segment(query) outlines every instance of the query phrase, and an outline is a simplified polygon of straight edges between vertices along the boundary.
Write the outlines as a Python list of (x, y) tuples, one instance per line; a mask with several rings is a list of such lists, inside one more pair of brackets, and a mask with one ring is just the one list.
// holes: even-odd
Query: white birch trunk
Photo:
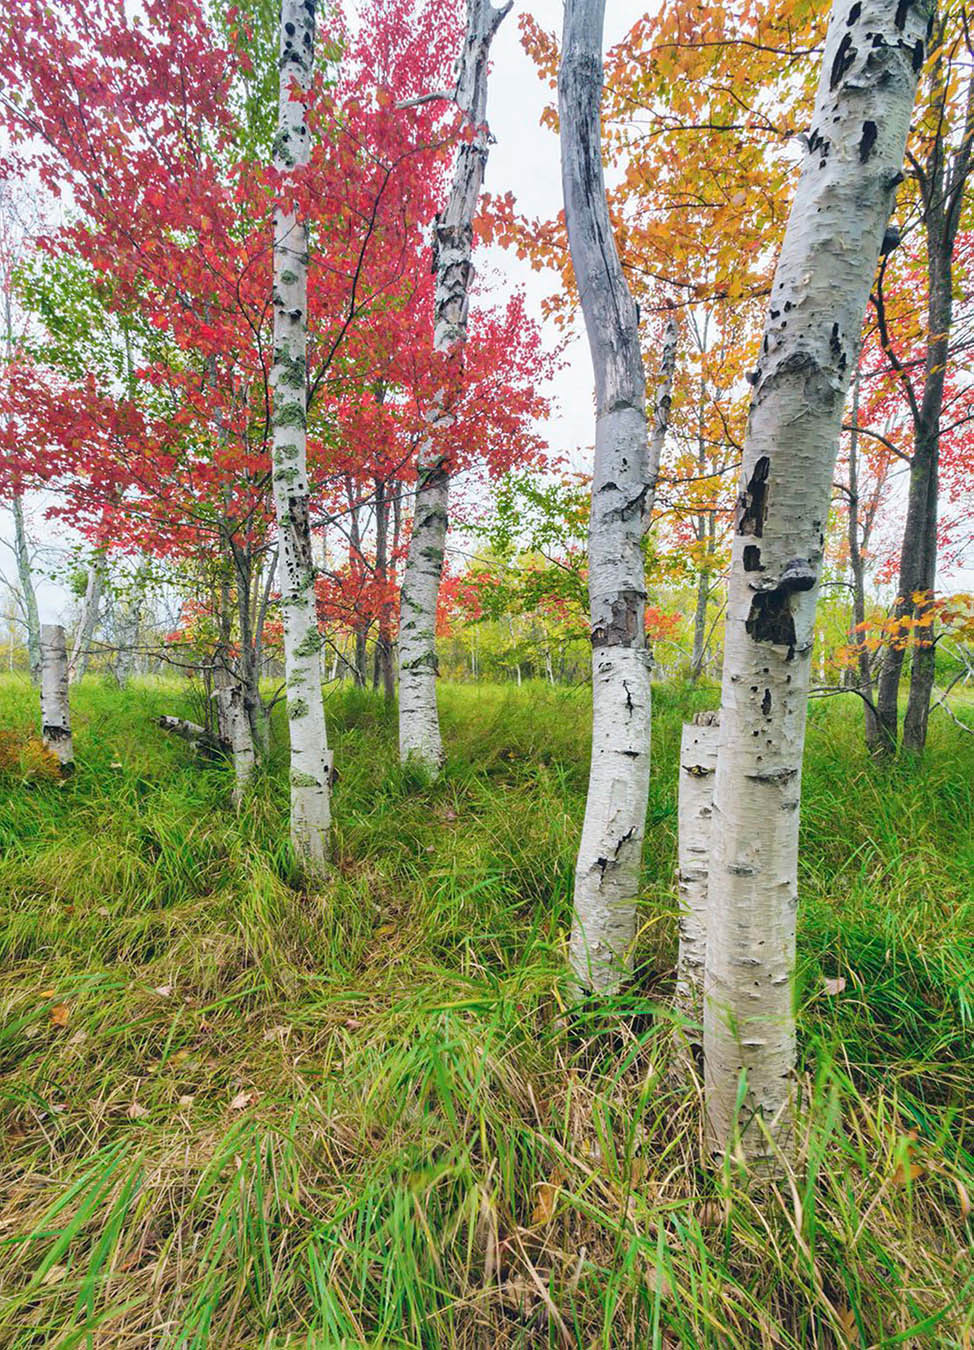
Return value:
[(675, 1000), (676, 1008), (689, 1025), (681, 1027), (677, 1040), (682, 1058), (693, 1062), (698, 1071), (702, 1068), (702, 1025), (707, 936), (708, 875), (711, 846), (711, 826), (714, 785), (719, 743), (719, 713), (704, 712), (682, 727), (678, 803), (678, 879), (680, 906), (679, 941)]
[(72, 683), (81, 679), (86, 674), (91, 653), (90, 646), (98, 622), (104, 585), (105, 564), (101, 557), (96, 557), (89, 568), (85, 594), (69, 665), (69, 678)]
[[(832, 11), (812, 129), (773, 284), (747, 430), (729, 584), (722, 693), (721, 744), (716, 776), (710, 873), (704, 1040), (707, 1129), (711, 1151), (722, 1156), (741, 1130), (740, 1153), (758, 1173), (776, 1170), (775, 1147), (790, 1146), (795, 1034), (793, 990), (800, 783), (816, 600), (843, 404), (857, 359), (867, 298), (898, 183), (932, 0), (893, 6), (882, 0), (839, 0)], [(735, 1110), (742, 1076), (746, 1085), (739, 1117)]]
[(45, 746), (57, 756), (63, 774), (71, 773), (74, 766), (74, 759), (68, 693), (69, 683), (65, 633), (63, 626), (45, 624), (40, 627), (41, 685), (40, 699), (41, 705), (42, 737)]
[[(449, 468), (430, 437), (419, 450), (413, 526), (401, 585), (399, 645), (399, 736), (401, 761), (412, 760), (436, 774), (443, 760), (436, 695), (437, 660), (435, 638), (437, 604), (442, 576), (449, 507)], [(433, 228), (434, 314), (434, 348), (446, 361), (461, 363), (466, 338), (469, 297), (474, 271), (472, 264), (473, 223), (490, 145), (486, 116), (488, 55), (493, 36), (512, 3), (496, 9), (489, 0), (467, 0), (467, 28), (463, 47), (457, 62), (455, 90), (447, 97), (456, 104), (471, 132), (471, 139), (463, 141), (458, 149), (450, 195)], [(454, 420), (442, 397), (431, 421), (440, 434)]]
[(231, 800), (235, 808), (239, 808), (253, 777), (255, 762), (255, 749), (250, 722), (245, 704), (243, 687), (238, 681), (217, 689), (221, 735), (225, 738), (230, 752), (234, 773), (234, 787)]
[(656, 469), (650, 462), (645, 406), (645, 385), (635, 308), (620, 266), (607, 210), (601, 156), (600, 113), (604, 0), (566, 0), (559, 88), (563, 193), (570, 248), (595, 374), (596, 434), (589, 541), (589, 583), (593, 685), (593, 745), (586, 810), (575, 876), (571, 963), (578, 988), (606, 994), (617, 989), (630, 968), (648, 792), (650, 759), (650, 677), (645, 635), (645, 577), (641, 542), (650, 514)]
[[(307, 396), (307, 295), (308, 233), (306, 223), (278, 206), (275, 215), (273, 300), (274, 306), (274, 363), (271, 375), (273, 410), (273, 491), (279, 538), (279, 572), (284, 628), (285, 672), (290, 745), (290, 837), (296, 860), (309, 879), (326, 870), (330, 817), (330, 764), (320, 678), (321, 637), (317, 621), (310, 527), (306, 448)], [(286, 181), (289, 171), (309, 163), (310, 144), (304, 99), (311, 82), (314, 62), (315, 0), (282, 0), (281, 13), (278, 129), (274, 146), (274, 166)]]
[(15, 549), (19, 584), (27, 632), (28, 661), (31, 679), (35, 684), (39, 683), (41, 666), (39, 613), (33, 581), (29, 549), (24, 518), (22, 496), (15, 492), (12, 503), (15, 531)]
[(136, 651), (139, 640), (149, 568), (147, 561), (143, 558), (138, 565), (132, 580), (130, 593), (126, 598), (118, 635), (118, 650), (115, 663), (115, 678), (120, 687), (126, 687), (134, 667)]

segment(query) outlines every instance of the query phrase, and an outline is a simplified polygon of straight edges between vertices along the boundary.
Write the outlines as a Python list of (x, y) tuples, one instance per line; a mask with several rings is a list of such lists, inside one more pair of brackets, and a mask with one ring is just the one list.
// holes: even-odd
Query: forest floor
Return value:
[(698, 1089), (667, 1084), (675, 927), (675, 799), (679, 723), (717, 693), (658, 687), (638, 978), (612, 1007), (566, 1020), (564, 961), (573, 865), (587, 775), (588, 690), (445, 686), (441, 692), (449, 768), (432, 787), (397, 767), (393, 713), (369, 693), (327, 695), (337, 766), (334, 880), (311, 895), (292, 885), (288, 869), (283, 724), (270, 771), (238, 817), (228, 808), (229, 775), (152, 725), (155, 714), (192, 711), (180, 685), (146, 682), (123, 693), (91, 678), (73, 695), (78, 771), (64, 787), (44, 779), (44, 763), (26, 741), (37, 707), (25, 680), (0, 679), (0, 851), (0, 1347), (727, 1347), (974, 1347), (974, 739), (937, 714), (925, 762), (876, 767), (863, 752), (859, 710), (841, 699), (812, 704), (803, 807), (799, 980), (803, 1129), (792, 1176), (761, 1192), (703, 1166)]

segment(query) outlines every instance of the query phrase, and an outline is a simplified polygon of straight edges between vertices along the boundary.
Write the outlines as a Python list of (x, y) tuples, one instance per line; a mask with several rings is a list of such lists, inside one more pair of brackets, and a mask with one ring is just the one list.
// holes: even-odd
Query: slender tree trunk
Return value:
[(38, 684), (40, 677), (41, 658), (40, 649), (40, 621), (32, 574), (29, 545), (26, 534), (22, 498), (19, 493), (15, 493), (12, 501), (15, 531), (15, 550), (19, 584), (27, 630), (27, 640), (30, 677), (34, 684)]
[(74, 769), (74, 759), (68, 694), (69, 682), (65, 634), (63, 626), (44, 624), (40, 629), (41, 677), (41, 706), (42, 738), (45, 746), (57, 756), (63, 774), (69, 774)]
[(140, 634), (146, 587), (149, 570), (147, 562), (143, 557), (138, 563), (132, 581), (130, 593), (125, 600), (122, 617), (118, 626), (118, 648), (114, 665), (114, 677), (121, 688), (126, 686), (132, 674)]
[(939, 458), (940, 424), (953, 315), (952, 266), (953, 241), (946, 241), (939, 230), (928, 230), (929, 263), (928, 270), (930, 334), (925, 387), (911, 476), (912, 489), (914, 468), (926, 480), (918, 493), (922, 501), (915, 561), (915, 589), (923, 597), (916, 606), (914, 616), (917, 621), (911, 658), (910, 685), (903, 727), (903, 748), (919, 753), (925, 746), (932, 690), (935, 679), (936, 640), (933, 605), (937, 570), (939, 502)]
[(849, 445), (849, 476), (848, 541), (853, 599), (853, 621), (849, 644), (857, 651), (858, 689), (868, 702), (863, 702), (865, 742), (868, 748), (875, 749), (878, 742), (879, 732), (875, 713), (873, 709), (874, 697), (873, 677), (870, 656), (865, 640), (865, 575), (860, 533), (859, 466), (858, 449), (859, 423), (860, 373), (857, 363), (852, 386), (852, 426)]
[(728, 589), (719, 758), (715, 782), (704, 1027), (706, 1126), (712, 1153), (726, 1155), (740, 1129), (740, 1154), (758, 1172), (777, 1170), (776, 1148), (791, 1145), (795, 1054), (794, 989), (798, 835), (801, 773), (817, 592), (843, 406), (859, 351), (864, 313), (900, 173), (932, 0), (895, 9), (881, 0), (839, 0), (832, 10), (819, 88), (802, 171), (773, 282), (761, 353), (755, 372)]
[(234, 787), (232, 795), (232, 802), (235, 808), (239, 807), (252, 780), (255, 766), (255, 748), (250, 720), (246, 706), (244, 686), (241, 682), (218, 689), (217, 695), (221, 703), (221, 725), (226, 728), (228, 745), (234, 772)]
[[(392, 602), (384, 598), (379, 605), (378, 632), (375, 650), (375, 666), (373, 683), (375, 688), (382, 684), (386, 702), (392, 703), (395, 695), (395, 683), (392, 646)], [(388, 486), (380, 479), (375, 479), (376, 516), (376, 572), (378, 581), (383, 588), (387, 587), (390, 578), (389, 537), (390, 511), (391, 504)]]
[(689, 1024), (680, 1030), (678, 1041), (683, 1061), (690, 1061), (698, 1073), (702, 1071), (702, 1030), (707, 937), (708, 876), (710, 863), (712, 806), (720, 734), (718, 713), (706, 712), (698, 715), (682, 728), (678, 806), (678, 877), (680, 901), (680, 934), (675, 997), (676, 1008)]
[[(431, 436), (418, 451), (414, 519), (401, 589), (399, 649), (399, 735), (401, 760), (413, 759), (434, 774), (444, 760), (436, 697), (437, 662), (435, 638), (437, 606), (442, 575), (448, 519), (449, 465)], [(454, 100), (468, 126), (471, 137), (460, 142), (449, 199), (434, 223), (433, 266), (435, 277), (434, 348), (445, 360), (444, 376), (462, 375), (463, 346), (466, 340), (469, 293), (474, 273), (472, 262), (473, 224), (491, 140), (485, 119), (489, 44), (512, 3), (496, 10), (489, 0), (467, 0), (467, 31), (458, 63)], [(447, 393), (451, 379), (445, 378), (433, 422), (440, 434), (452, 423)]]
[(91, 642), (98, 623), (105, 580), (105, 563), (101, 556), (97, 555), (88, 569), (87, 583), (77, 630), (69, 664), (69, 681), (74, 682), (83, 678), (87, 670), (91, 653)]
[(607, 208), (601, 160), (600, 110), (604, 0), (566, 0), (559, 94), (563, 194), (571, 255), (594, 368), (596, 396), (596, 436), (589, 538), (589, 583), (593, 692), (593, 742), (586, 810), (575, 876), (571, 963), (579, 989), (607, 993), (617, 989), (630, 968), (649, 782), (650, 744), (650, 679), (645, 632), (645, 573), (641, 543), (650, 514), (655, 467), (650, 465), (645, 406), (645, 385), (635, 308), (618, 259)]
[[(935, 672), (934, 589), (936, 584), (940, 427), (953, 314), (953, 257), (974, 156), (974, 82), (968, 81), (963, 127), (950, 126), (949, 105), (951, 79), (949, 58), (944, 58), (948, 16), (940, 14), (931, 44), (940, 52), (932, 64), (930, 110), (936, 128), (925, 166), (914, 164), (924, 208), (923, 219), (927, 242), (928, 334), (922, 393), (918, 399), (887, 338), (883, 311), (877, 302), (884, 347), (905, 391), (914, 421), (914, 446), (895, 620), (914, 619), (910, 691), (904, 723), (903, 747), (919, 752), (924, 747)], [(899, 688), (904, 658), (904, 642), (898, 638), (886, 645), (879, 681), (878, 706), (882, 748), (892, 752), (896, 744)]]
[[(274, 363), (271, 376), (273, 407), (273, 489), (279, 539), (279, 570), (284, 632), (285, 670), (290, 747), (290, 837), (296, 860), (307, 876), (321, 875), (326, 869), (330, 815), (330, 766), (320, 676), (321, 637), (316, 614), (315, 572), (312, 559), (306, 450), (307, 398), (307, 279), (309, 239), (306, 222), (279, 206), (275, 211), (274, 272)], [(281, 0), (279, 117), (273, 165), (286, 181), (290, 171), (309, 163), (310, 142), (304, 101), (313, 75), (316, 0)]]

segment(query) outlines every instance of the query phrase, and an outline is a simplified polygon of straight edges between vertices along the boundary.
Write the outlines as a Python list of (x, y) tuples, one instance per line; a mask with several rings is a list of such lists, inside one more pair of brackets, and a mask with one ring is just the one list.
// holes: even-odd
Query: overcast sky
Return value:
[[(543, 27), (560, 33), (563, 16), (562, 0), (516, 1), (514, 10), (503, 22), (494, 40), (488, 99), (488, 119), (497, 143), (492, 146), (486, 174), (485, 189), (497, 194), (512, 191), (521, 210), (530, 217), (551, 218), (561, 209), (559, 143), (552, 131), (539, 125), (542, 111), (554, 96), (521, 46), (518, 12), (527, 9)], [(589, 447), (594, 439), (591, 366), (584, 337), (576, 335), (567, 352), (567, 364), (553, 385), (557, 408), (547, 433), (555, 453), (568, 453)], [(553, 273), (538, 273), (506, 251), (494, 247), (483, 265), (486, 274), (498, 272), (525, 288), (532, 309), (540, 320), (540, 301), (552, 290), (555, 280)], [(646, 0), (606, 0), (606, 47), (619, 42), (647, 9)], [(576, 468), (588, 467), (586, 453), (572, 455)], [(544, 337), (553, 346), (560, 337), (552, 328)]]

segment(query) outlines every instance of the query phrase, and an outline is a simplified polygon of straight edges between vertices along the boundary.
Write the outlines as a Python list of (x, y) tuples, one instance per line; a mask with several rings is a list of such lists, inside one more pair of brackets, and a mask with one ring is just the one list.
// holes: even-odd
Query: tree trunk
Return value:
[[(895, 620), (914, 619), (910, 692), (904, 724), (903, 747), (916, 751), (924, 749), (935, 672), (934, 589), (936, 584), (940, 426), (953, 315), (953, 258), (974, 151), (974, 82), (968, 81), (963, 127), (950, 125), (950, 60), (944, 57), (947, 17), (941, 14), (931, 44), (939, 53), (932, 66), (930, 108), (936, 128), (925, 166), (913, 164), (923, 202), (923, 222), (927, 237), (928, 285), (927, 345), (922, 394), (918, 400), (887, 336), (884, 311), (877, 296), (877, 309), (883, 346), (907, 396), (914, 424), (914, 446)], [(898, 636), (885, 647), (879, 682), (878, 706), (882, 748), (891, 752), (896, 746), (899, 688), (906, 642)]]
[(126, 599), (118, 630), (117, 651), (114, 666), (114, 675), (119, 686), (124, 688), (130, 679), (134, 665), (136, 650), (139, 640), (149, 567), (144, 557), (139, 562), (132, 580), (131, 592)]
[(226, 728), (227, 742), (233, 765), (235, 783), (232, 795), (232, 804), (238, 809), (253, 778), (255, 763), (255, 749), (250, 720), (246, 709), (244, 688), (242, 684), (236, 683), (218, 689), (217, 694), (221, 704), (221, 726)]
[(911, 498), (915, 473), (925, 481), (918, 483), (919, 527), (915, 560), (914, 590), (922, 595), (913, 612), (917, 623), (911, 656), (910, 687), (903, 728), (903, 748), (917, 752), (924, 749), (935, 673), (934, 593), (936, 585), (938, 534), (940, 424), (953, 315), (952, 266), (953, 240), (945, 240), (941, 230), (928, 228), (929, 339), (924, 393), (911, 468)]
[[(315, 578), (311, 547), (306, 449), (307, 398), (307, 296), (308, 232), (306, 223), (279, 206), (275, 210), (274, 271), (274, 363), (271, 375), (273, 406), (273, 491), (279, 538), (279, 573), (284, 632), (285, 670), (290, 747), (290, 837), (296, 860), (309, 879), (325, 873), (330, 821), (330, 766), (320, 676), (321, 635), (317, 624)], [(281, 0), (279, 115), (273, 166), (286, 179), (290, 170), (306, 165), (311, 153), (304, 101), (313, 74), (316, 0)]]
[(74, 759), (68, 694), (69, 682), (65, 634), (63, 626), (45, 624), (40, 627), (41, 687), (41, 707), (42, 737), (44, 744), (58, 759), (62, 774), (69, 774), (74, 769)]
[(865, 742), (869, 749), (875, 749), (878, 743), (879, 731), (873, 704), (874, 696), (872, 667), (865, 639), (865, 577), (860, 530), (858, 458), (860, 375), (858, 363), (853, 377), (851, 429), (849, 448), (849, 473), (848, 542), (853, 598), (853, 620), (850, 644), (857, 653), (858, 681), (857, 688), (867, 702), (863, 702)]
[(77, 630), (69, 664), (69, 680), (74, 683), (84, 677), (87, 670), (91, 653), (91, 642), (98, 623), (105, 576), (105, 564), (102, 556), (96, 556), (88, 570), (87, 583)]
[(39, 683), (41, 666), (39, 613), (33, 582), (29, 546), (26, 534), (21, 494), (15, 493), (12, 501), (15, 530), (15, 549), (19, 583), (27, 631), (28, 660), (31, 680), (35, 685)]
[(702, 1069), (702, 1026), (707, 937), (708, 874), (710, 861), (712, 804), (720, 733), (718, 713), (706, 712), (698, 715), (682, 728), (678, 806), (678, 875), (680, 902), (680, 935), (675, 998), (676, 1008), (689, 1025), (681, 1028), (678, 1037), (680, 1057), (688, 1068), (692, 1065), (699, 1074)]
[[(757, 1172), (778, 1170), (776, 1150), (791, 1145), (795, 1054), (794, 990), (798, 831), (801, 772), (817, 592), (844, 401), (858, 356), (864, 313), (900, 173), (932, 0), (894, 10), (881, 0), (840, 0), (832, 9), (812, 128), (774, 279), (760, 358), (755, 370), (728, 589), (719, 758), (715, 784), (704, 1026), (706, 1127), (712, 1153), (741, 1155)], [(740, 1129), (740, 1153), (732, 1147)]]
[[(413, 525), (401, 588), (399, 651), (400, 682), (399, 723), (400, 756), (403, 762), (411, 759), (435, 774), (444, 760), (436, 699), (437, 661), (435, 639), (437, 605), (442, 574), (448, 518), (449, 466), (431, 436), (420, 449), (417, 461), (417, 482)], [(462, 374), (463, 346), (466, 340), (469, 293), (474, 272), (472, 264), (473, 223), (490, 145), (486, 116), (488, 58), (491, 41), (512, 2), (497, 10), (488, 0), (467, 0), (467, 31), (458, 63), (454, 100), (471, 134), (459, 146), (449, 199), (434, 223), (433, 268), (435, 276), (434, 347), (450, 368), (454, 362)], [(433, 423), (442, 432), (452, 421), (445, 392), (450, 381), (445, 381)]]
[(630, 969), (648, 792), (650, 753), (650, 680), (645, 633), (646, 583), (641, 543), (650, 514), (655, 471), (649, 460), (644, 377), (635, 308), (619, 263), (606, 202), (601, 155), (600, 110), (604, 0), (566, 0), (559, 86), (563, 194), (571, 255), (593, 363), (596, 392), (596, 435), (589, 537), (589, 583), (593, 692), (593, 744), (585, 817), (575, 875), (571, 965), (579, 988), (604, 993), (615, 992)]

